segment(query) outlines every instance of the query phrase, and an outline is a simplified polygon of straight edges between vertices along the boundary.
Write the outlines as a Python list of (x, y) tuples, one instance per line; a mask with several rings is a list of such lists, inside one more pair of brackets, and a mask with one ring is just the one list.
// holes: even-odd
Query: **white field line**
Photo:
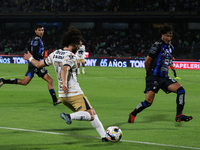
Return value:
[(0, 76), (2, 78), (14, 78), (18, 76), (23, 76), (25, 75), (25, 72), (24, 75), (23, 74), (21, 75), (16, 75), (4, 76)]
[[(85, 137), (90, 138), (101, 139), (97, 137), (88, 136), (78, 135), (69, 134), (65, 133), (49, 132), (43, 131), (32, 130), (24, 129), (16, 128), (4, 127), (0, 127), (0, 129), (16, 130), (21, 131), (29, 132), (40, 133), (48, 134), (63, 135), (72, 136)], [(200, 150), (200, 148), (196, 147), (181, 146), (177, 145), (170, 145), (166, 144), (154, 143), (147, 142), (137, 141), (125, 140), (121, 140), (121, 141), (129, 143), (134, 143), (141, 144), (152, 145), (166, 147), (173, 147), (178, 148), (191, 149), (195, 149)]]

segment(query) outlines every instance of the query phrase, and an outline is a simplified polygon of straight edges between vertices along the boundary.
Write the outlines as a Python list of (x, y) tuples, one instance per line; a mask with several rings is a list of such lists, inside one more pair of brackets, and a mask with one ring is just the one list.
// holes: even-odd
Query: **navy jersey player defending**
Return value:
[[(58, 100), (57, 99), (55, 91), (54, 92), (53, 80), (45, 68), (39, 68), (39, 69), (34, 66), (30, 63), (28, 65), (28, 70), (25, 75), (24, 79), (17, 79), (19, 78), (4, 80), (6, 79), (0, 78), (0, 87), (4, 84), (13, 84), (26, 85), (31, 81), (35, 74), (36, 74), (40, 77), (47, 81), (48, 85), (48, 89), (50, 93), (53, 100), (53, 105), (55, 106), (60, 103), (56, 101)], [(33, 56), (36, 60), (40, 60), (44, 58), (44, 45), (42, 39), (44, 32), (44, 27), (41, 25), (37, 24), (35, 27), (35, 35), (32, 39), (31, 42), (30, 51)]]
[(176, 81), (168, 76), (168, 69), (172, 55), (173, 46), (170, 44), (173, 34), (173, 27), (169, 25), (164, 25), (159, 31), (159, 35), (161, 36), (161, 40), (152, 45), (148, 54), (145, 60), (146, 78), (146, 88), (144, 92), (146, 97), (146, 98), (143, 102), (139, 103), (135, 109), (129, 115), (128, 123), (133, 123), (137, 114), (144, 110), (146, 108), (151, 106), (154, 100), (155, 95), (161, 88), (165, 93), (169, 94), (167, 93), (173, 92), (177, 94), (176, 99), (176, 106), (177, 104), (175, 121), (179, 122), (184, 121), (189, 121), (194, 118), (193, 117), (182, 114), (183, 108), (184, 110), (185, 98), (185, 89)]

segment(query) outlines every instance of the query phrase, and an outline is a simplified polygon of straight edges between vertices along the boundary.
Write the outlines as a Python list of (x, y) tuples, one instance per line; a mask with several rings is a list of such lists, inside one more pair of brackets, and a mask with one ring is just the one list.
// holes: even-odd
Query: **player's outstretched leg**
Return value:
[(175, 118), (175, 121), (178, 122), (184, 121), (187, 122), (193, 119), (193, 117), (191, 116), (187, 116), (183, 114), (179, 114), (181, 115), (177, 115)]
[(94, 115), (94, 120), (91, 121), (92, 126), (94, 127), (101, 137), (102, 138), (102, 142), (107, 142), (108, 141), (105, 136), (106, 135), (105, 130), (100, 120), (99, 119), (97, 114)]

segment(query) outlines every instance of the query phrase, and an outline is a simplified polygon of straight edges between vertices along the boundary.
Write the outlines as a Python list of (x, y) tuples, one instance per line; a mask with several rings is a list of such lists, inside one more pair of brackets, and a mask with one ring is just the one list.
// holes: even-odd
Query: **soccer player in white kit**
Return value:
[(87, 98), (84, 94), (79, 85), (77, 81), (77, 59), (75, 55), (74, 54), (79, 47), (81, 39), (82, 39), (81, 32), (77, 29), (73, 27), (69, 27), (68, 32), (65, 33), (63, 37), (62, 43), (63, 49), (60, 49), (56, 50), (52, 53), (43, 61), (39, 61), (35, 60), (29, 52), (24, 54), (24, 58), (25, 60), (29, 60), (32, 64), (38, 68), (51, 65), (52, 63), (54, 66), (55, 70), (57, 74), (57, 78), (59, 86), (59, 95), (60, 101), (74, 112), (74, 113), (69, 114), (61, 113), (60, 116), (63, 120), (64, 119), (67, 124), (71, 124), (73, 119), (74, 120), (83, 120), (90, 121), (92, 125), (97, 131), (101, 137), (102, 138), (102, 142), (106, 142), (107, 140), (105, 137), (105, 130), (94, 109), (91, 105)]
[(80, 44), (81, 42), (81, 45), (79, 49), (77, 50), (76, 54), (77, 58), (78, 70), (78, 74), (80, 74), (80, 62), (82, 65), (82, 73), (85, 74), (85, 44), (84, 46), (81, 40)]

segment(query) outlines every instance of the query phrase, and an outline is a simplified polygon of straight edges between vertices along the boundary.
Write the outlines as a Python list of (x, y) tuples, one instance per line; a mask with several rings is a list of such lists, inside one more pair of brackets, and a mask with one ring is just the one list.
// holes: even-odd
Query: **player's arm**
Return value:
[(71, 69), (70, 66), (67, 65), (63, 66), (63, 67), (61, 71), (61, 77), (63, 85), (62, 86), (63, 91), (67, 94), (68, 89), (67, 85), (68, 79), (69, 70)]
[(47, 65), (43, 62), (45, 61), (39, 61), (33, 58), (33, 57), (29, 51), (28, 52), (24, 54), (24, 59), (30, 61), (34, 66), (38, 68), (44, 67)]
[(152, 59), (150, 56), (147, 56), (144, 63), (145, 67), (146, 72), (150, 67), (150, 66)]

